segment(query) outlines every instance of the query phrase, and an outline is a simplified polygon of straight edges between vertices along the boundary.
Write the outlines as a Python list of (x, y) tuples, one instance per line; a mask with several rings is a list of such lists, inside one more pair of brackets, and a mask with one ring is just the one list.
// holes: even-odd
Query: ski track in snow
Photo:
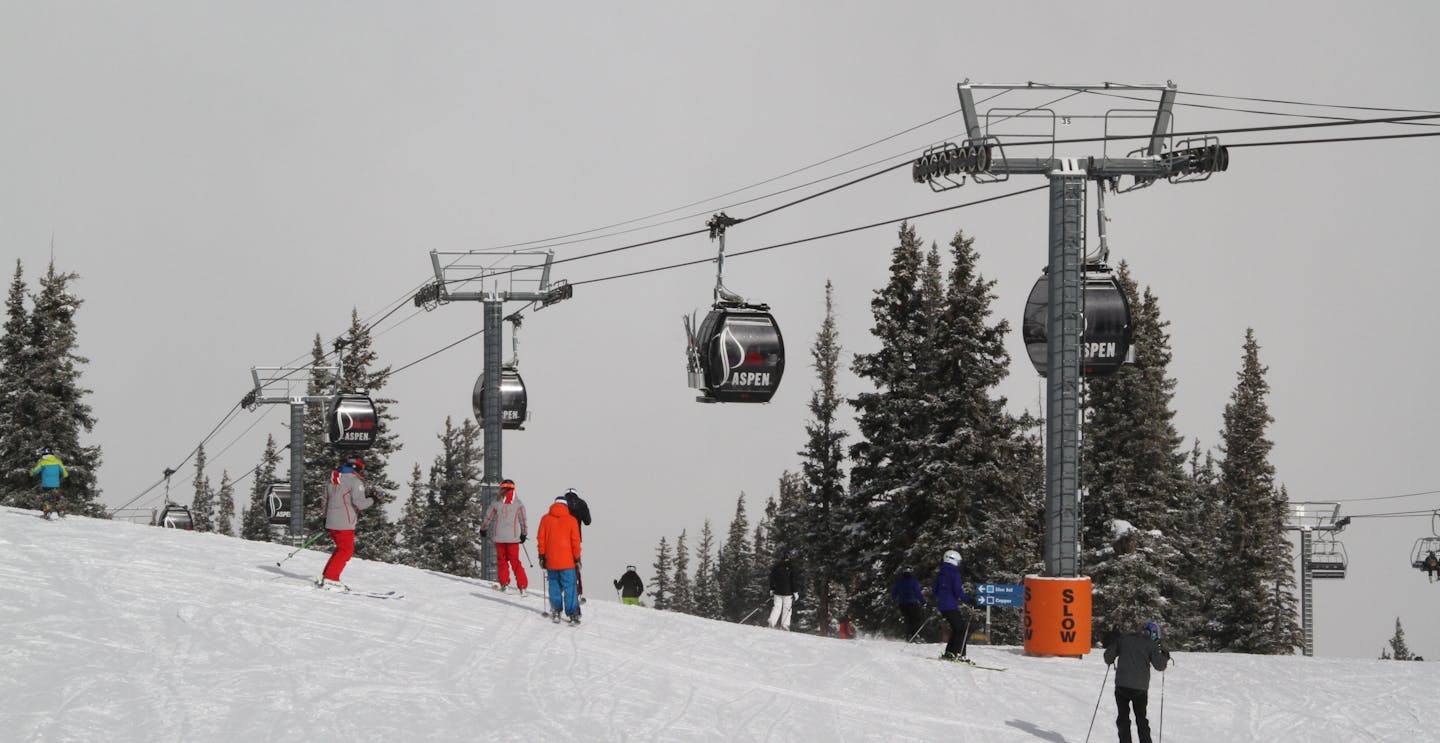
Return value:
[[(1100, 694), (1091, 741), (1114, 740), (1113, 684), (1096, 652), (1081, 660), (1032, 658), (1011, 647), (972, 647), (976, 662), (1010, 668), (1004, 674), (932, 662), (940, 647), (866, 638), (847, 642), (625, 606), (598, 595), (586, 603), (582, 626), (556, 625), (538, 615), (544, 594), (498, 593), (485, 581), (354, 560), (344, 576), (355, 589), (400, 590), (405, 598), (388, 600), (319, 592), (305, 582), (322, 567), (326, 553), (307, 551), (276, 567), (288, 547), (76, 517), (47, 523), (22, 510), (0, 509), (0, 690), (0, 737), (7, 741), (532, 741), (959, 741), (1081, 742)], [(1413, 741), (1437, 738), (1440, 716), (1430, 698), (1440, 676), (1433, 663), (1179, 653), (1172, 671), (1152, 675), (1151, 727), (1164, 732), (1172, 741)]]

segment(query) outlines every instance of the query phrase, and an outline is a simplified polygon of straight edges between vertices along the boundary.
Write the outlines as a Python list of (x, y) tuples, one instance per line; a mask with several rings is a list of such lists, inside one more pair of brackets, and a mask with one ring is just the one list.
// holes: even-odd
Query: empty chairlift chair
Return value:
[(1342, 542), (1331, 540), (1319, 540), (1313, 545), (1310, 560), (1311, 577), (1318, 579), (1345, 579), (1348, 565), (1348, 556)]

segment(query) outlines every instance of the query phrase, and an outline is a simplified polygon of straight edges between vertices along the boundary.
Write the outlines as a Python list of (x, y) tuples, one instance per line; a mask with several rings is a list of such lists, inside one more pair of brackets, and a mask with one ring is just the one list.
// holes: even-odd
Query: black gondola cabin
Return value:
[(270, 525), (289, 525), (291, 521), (291, 489), (289, 484), (277, 484), (269, 485), (265, 498), (265, 503)]
[[(1095, 377), (1113, 374), (1127, 361), (1130, 354), (1133, 329), (1128, 299), (1108, 267), (1102, 264), (1086, 265), (1082, 278), (1084, 317), (1084, 327), (1081, 343), (1081, 363), (1083, 376)], [(1022, 337), (1032, 364), (1041, 377), (1048, 374), (1047, 346), (1048, 334), (1049, 278), (1047, 269), (1034, 285), (1027, 301), (1022, 322)]]
[[(518, 370), (511, 368), (502, 368), (499, 384), (501, 425), (503, 429), (524, 430), (524, 425), (527, 420), (528, 396), (526, 388)], [(483, 426), (485, 422), (484, 411), (484, 387), (486, 378), (483, 372), (475, 383), (472, 394), (472, 405), (474, 414), (478, 423)]]
[(373, 446), (378, 436), (379, 426), (378, 416), (374, 403), (367, 395), (356, 393), (341, 393), (331, 400), (328, 417), (327, 436), (329, 443), (338, 449), (345, 450), (364, 450)]
[(778, 389), (785, 366), (783, 336), (767, 305), (738, 305), (718, 304), (706, 315), (693, 340), (700, 367), (699, 373), (691, 375), (691, 386), (702, 390), (703, 396), (697, 399), (703, 402), (767, 403)]
[(162, 527), (189, 530), (194, 530), (194, 522), (192, 514), (188, 507), (173, 503), (167, 503), (157, 518), (157, 525)]

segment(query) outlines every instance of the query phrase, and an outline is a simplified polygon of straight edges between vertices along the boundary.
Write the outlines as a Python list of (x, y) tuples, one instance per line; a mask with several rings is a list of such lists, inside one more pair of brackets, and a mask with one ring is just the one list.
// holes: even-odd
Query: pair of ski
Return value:
[(968, 667), (976, 669), (1002, 672), (1007, 670), (1006, 668), (987, 666), (981, 665), (969, 660), (953, 660), (942, 658), (929, 658), (932, 660), (949, 664)]
[(550, 619), (554, 624), (566, 624), (572, 627), (577, 627), (581, 624), (579, 622), (563, 620), (560, 612), (543, 611), (540, 612), (542, 617)]

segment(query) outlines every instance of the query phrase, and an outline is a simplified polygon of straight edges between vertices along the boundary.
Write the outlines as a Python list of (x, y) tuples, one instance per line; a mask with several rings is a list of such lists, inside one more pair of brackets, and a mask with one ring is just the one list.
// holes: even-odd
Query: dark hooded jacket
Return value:
[(1164, 671), (1168, 665), (1169, 653), (1161, 648), (1147, 633), (1141, 632), (1127, 633), (1106, 637), (1104, 659), (1107, 664), (1116, 663), (1115, 686), (1144, 691), (1148, 690), (1151, 666), (1158, 671)]
[(620, 579), (613, 582), (615, 587), (621, 591), (622, 597), (629, 598), (639, 598), (643, 593), (644, 589), (643, 582), (638, 574), (634, 570), (629, 570)]

